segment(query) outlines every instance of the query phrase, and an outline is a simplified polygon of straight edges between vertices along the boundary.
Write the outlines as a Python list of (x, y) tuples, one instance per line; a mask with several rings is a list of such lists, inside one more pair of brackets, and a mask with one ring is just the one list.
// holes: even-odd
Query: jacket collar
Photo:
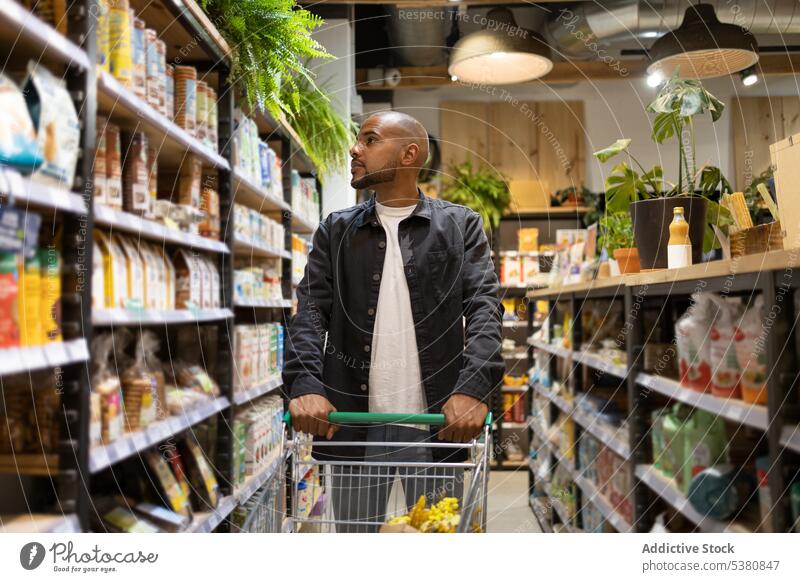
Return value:
[[(376, 194), (373, 192), (368, 200), (362, 204), (365, 204), (357, 227), (361, 227), (371, 223), (374, 220), (376, 220)], [(415, 209), (408, 218), (418, 216), (431, 220), (431, 199), (423, 194), (421, 190), (417, 188), (419, 198)]]

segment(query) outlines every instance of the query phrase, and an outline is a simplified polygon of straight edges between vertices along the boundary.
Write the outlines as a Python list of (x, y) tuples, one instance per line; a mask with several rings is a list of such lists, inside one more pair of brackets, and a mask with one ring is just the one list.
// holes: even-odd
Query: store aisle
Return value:
[(488, 504), (488, 521), (487, 528), (489, 533), (537, 533), (541, 532), (535, 517), (528, 504), (527, 498), (528, 484), (528, 475), (526, 471), (492, 471), (490, 476)]

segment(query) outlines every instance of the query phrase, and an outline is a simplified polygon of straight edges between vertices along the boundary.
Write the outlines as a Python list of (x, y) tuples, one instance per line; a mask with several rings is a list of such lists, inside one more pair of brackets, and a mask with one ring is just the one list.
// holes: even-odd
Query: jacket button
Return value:
[(378, 225), (377, 221), (373, 220), (371, 223), (372, 226), (375, 227)]
[(378, 244), (378, 245), (380, 249), (384, 249), (386, 246), (386, 245), (385, 241), (380, 241)]
[(361, 384), (360, 387), (361, 391), (366, 392), (367, 390), (367, 385), (365, 384)]
[(367, 344), (368, 345), (364, 345), (363, 348), (364, 352), (370, 352), (371, 348), (371, 346)]
[(369, 308), (368, 311), (368, 315), (373, 316), (375, 313), (375, 309), (373, 308)]
[(380, 274), (376, 273), (372, 276), (373, 281), (379, 281), (380, 279)]

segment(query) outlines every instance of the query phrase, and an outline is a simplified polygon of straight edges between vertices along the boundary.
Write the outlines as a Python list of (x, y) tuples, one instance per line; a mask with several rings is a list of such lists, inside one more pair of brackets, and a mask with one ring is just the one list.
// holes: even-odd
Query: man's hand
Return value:
[(453, 394), (443, 406), (442, 411), (445, 415), (445, 424), (438, 434), (438, 439), (456, 442), (468, 442), (482, 431), (488, 410), (487, 405), (475, 398), (461, 394)]
[(328, 413), (336, 412), (336, 408), (323, 396), (315, 394), (307, 394), (291, 400), (289, 406), (294, 429), (306, 433), (317, 436), (324, 436), (330, 440), (338, 428), (328, 422)]

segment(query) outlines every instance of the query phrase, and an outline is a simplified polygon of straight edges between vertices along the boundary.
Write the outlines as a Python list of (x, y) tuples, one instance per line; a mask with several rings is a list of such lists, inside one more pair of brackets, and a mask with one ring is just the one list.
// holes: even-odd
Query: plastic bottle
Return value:
[(689, 226), (684, 216), (684, 208), (680, 206), (673, 209), (674, 217), (669, 227), (670, 236), (668, 243), (668, 268), (672, 269), (690, 266), (692, 263), (692, 257), (691, 242), (689, 238)]

